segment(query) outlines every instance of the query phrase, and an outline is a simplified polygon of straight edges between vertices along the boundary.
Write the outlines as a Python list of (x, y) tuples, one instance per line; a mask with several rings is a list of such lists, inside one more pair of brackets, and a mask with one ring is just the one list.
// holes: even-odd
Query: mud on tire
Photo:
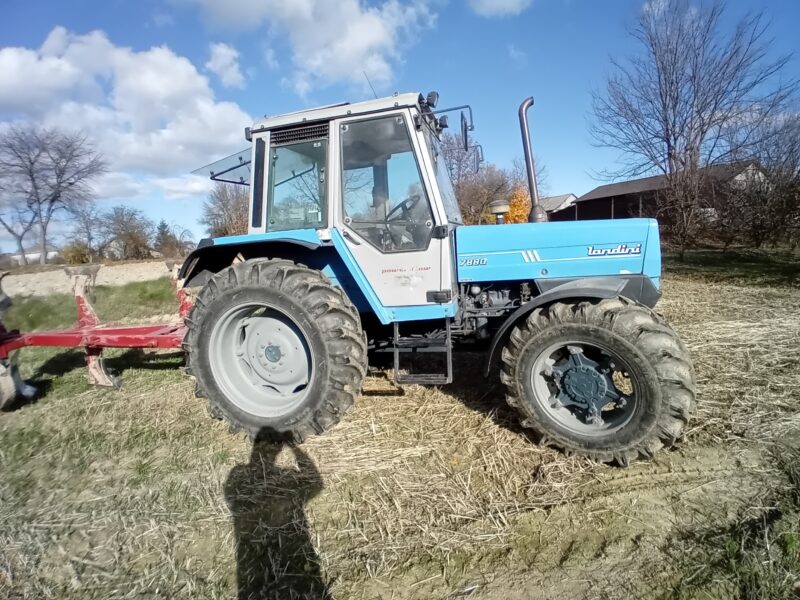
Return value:
[[(502, 353), (501, 380), (507, 388), (507, 402), (519, 412), (523, 426), (532, 429), (542, 444), (553, 446), (567, 453), (585, 456), (601, 462), (616, 462), (624, 466), (638, 458), (652, 458), (662, 447), (670, 447), (682, 436), (685, 425), (695, 408), (695, 388), (694, 373), (686, 348), (664, 319), (648, 308), (624, 298), (614, 298), (598, 301), (583, 301), (575, 303), (557, 303), (536, 309), (513, 329)], [(544, 348), (575, 339), (612, 349), (629, 367), (639, 384), (636, 396), (637, 407), (630, 419), (613, 432), (606, 435), (581, 435), (553, 418), (535, 397), (531, 374), (536, 360)]]
[[(290, 261), (277, 259), (253, 259), (233, 265), (215, 275), (201, 290), (186, 321), (188, 330), (183, 345), (186, 355), (186, 371), (196, 379), (196, 396), (208, 398), (212, 416), (228, 421), (232, 431), (243, 431), (252, 438), (291, 438), (300, 443), (310, 434), (319, 434), (334, 426), (351, 407), (361, 388), (366, 369), (366, 345), (362, 336), (359, 315), (346, 295), (321, 273)], [(284, 315), (288, 315), (304, 336), (313, 360), (313, 371), (301, 402), (288, 413), (272, 417), (254, 414), (243, 409), (214, 377), (210, 362), (214, 355), (211, 346), (215, 324), (229, 311), (247, 302), (266, 304)]]

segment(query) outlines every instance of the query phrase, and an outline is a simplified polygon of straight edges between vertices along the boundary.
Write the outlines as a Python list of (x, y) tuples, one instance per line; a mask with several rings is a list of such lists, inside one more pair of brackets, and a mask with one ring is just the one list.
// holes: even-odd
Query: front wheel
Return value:
[(597, 302), (557, 303), (536, 309), (513, 330), (502, 355), (503, 364), (501, 377), (507, 388), (507, 401), (521, 413), (523, 425), (534, 430), (542, 443), (555, 446), (570, 454), (578, 454), (603, 462), (615, 462), (624, 465), (640, 457), (651, 458), (660, 448), (671, 446), (682, 435), (684, 427), (695, 406), (694, 377), (688, 352), (672, 329), (654, 311), (623, 298), (615, 298)]

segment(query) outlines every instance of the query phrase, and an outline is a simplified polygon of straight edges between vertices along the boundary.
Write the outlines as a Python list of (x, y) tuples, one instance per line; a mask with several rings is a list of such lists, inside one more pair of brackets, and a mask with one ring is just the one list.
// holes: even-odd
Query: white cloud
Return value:
[(147, 192), (147, 186), (129, 173), (119, 172), (107, 172), (94, 181), (93, 188), (96, 198), (105, 199), (117, 199), (132, 198), (143, 195)]
[(206, 64), (206, 68), (217, 76), (225, 87), (229, 87), (244, 88), (245, 80), (239, 65), (239, 53), (236, 49), (229, 45), (224, 43), (214, 43), (210, 45), (210, 58)]
[(288, 80), (289, 85), (300, 95), (306, 95), (314, 88), (342, 81), (363, 85), (363, 70), (368, 74), (374, 85), (385, 88), (393, 79), (393, 67), (400, 62), (408, 43), (414, 40), (418, 32), (435, 24), (436, 16), (429, 5), (430, 0), (385, 0), (378, 5), (367, 5), (360, 0), (300, 0), (289, 2), (285, 0), (239, 0), (234, 3), (223, 0), (182, 0), (201, 7), (210, 21), (237, 28), (251, 28), (266, 25), (273, 34), (285, 36), (291, 48), (294, 73)]
[(243, 128), (253, 121), (236, 103), (217, 101), (207, 78), (186, 58), (163, 46), (138, 51), (114, 45), (103, 32), (97, 31), (80, 36), (57, 26), (38, 49), (12, 47), (0, 49), (0, 116), (83, 131), (95, 142), (109, 164), (111, 173), (132, 174), (130, 178), (105, 179), (98, 182), (108, 195), (128, 197), (143, 189), (155, 189), (144, 179), (184, 173), (244, 147)]
[(502, 17), (519, 15), (531, 5), (532, 0), (468, 0), (469, 7), (477, 14), (486, 17)]
[(277, 55), (274, 49), (270, 47), (266, 47), (264, 51), (264, 60), (266, 64), (270, 70), (275, 71), (279, 70), (280, 64), (277, 58)]
[(194, 175), (185, 175), (178, 177), (159, 178), (154, 182), (157, 189), (167, 198), (185, 198), (190, 197), (205, 196), (209, 193), (213, 186), (213, 182), (207, 178)]

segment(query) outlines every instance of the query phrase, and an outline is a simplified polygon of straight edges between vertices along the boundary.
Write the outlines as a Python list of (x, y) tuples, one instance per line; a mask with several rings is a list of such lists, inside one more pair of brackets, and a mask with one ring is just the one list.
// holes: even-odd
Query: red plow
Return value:
[[(17, 330), (6, 330), (0, 318), (0, 408), (7, 406), (20, 396), (31, 399), (36, 393), (36, 389), (22, 381), (16, 365), (11, 359), (11, 352), (26, 347), (82, 347), (85, 351), (88, 382), (94, 385), (120, 387), (120, 379), (110, 374), (103, 364), (102, 353), (105, 348), (137, 348), (160, 349), (180, 348), (186, 331), (183, 321), (192, 306), (186, 290), (178, 284), (174, 265), (167, 263), (173, 275), (172, 279), (178, 299), (178, 312), (176, 322), (144, 325), (118, 326), (102, 324), (89, 300), (101, 265), (65, 268), (68, 276), (72, 279), (77, 311), (77, 323), (74, 327), (64, 330), (32, 332), (21, 332)], [(12, 304), (11, 298), (2, 290), (2, 279), (9, 273), (1, 273), (0, 278), (0, 317)]]

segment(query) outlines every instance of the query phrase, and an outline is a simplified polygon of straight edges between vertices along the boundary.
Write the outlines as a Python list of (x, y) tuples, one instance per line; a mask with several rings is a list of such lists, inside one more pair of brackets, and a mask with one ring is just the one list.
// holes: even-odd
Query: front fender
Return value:
[[(642, 275), (623, 277), (604, 277), (576, 279), (561, 283), (551, 280), (547, 281), (542, 293), (520, 307), (508, 317), (494, 335), (489, 351), (484, 374), (488, 376), (498, 352), (509, 336), (513, 326), (536, 308), (562, 300), (604, 299), (622, 296), (653, 308), (660, 297), (660, 292), (649, 277)], [(546, 282), (537, 282), (541, 289)]]

